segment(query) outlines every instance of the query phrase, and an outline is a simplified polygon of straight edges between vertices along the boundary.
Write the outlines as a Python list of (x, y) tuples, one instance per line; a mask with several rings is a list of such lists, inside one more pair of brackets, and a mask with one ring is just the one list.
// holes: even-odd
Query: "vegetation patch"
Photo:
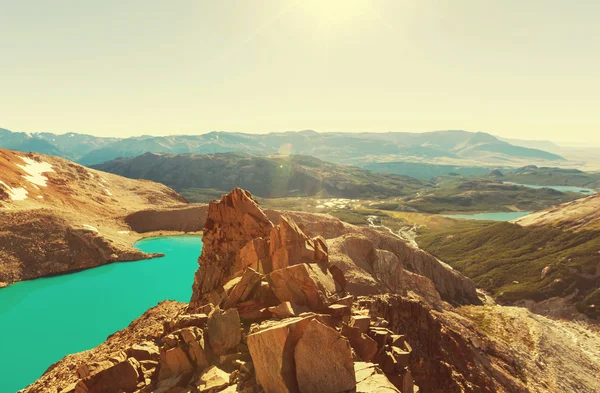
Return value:
[(564, 297), (575, 294), (574, 300), (582, 312), (595, 318), (599, 315), (595, 307), (598, 294), (594, 294), (600, 285), (600, 278), (597, 274), (600, 246), (600, 231), (583, 231), (573, 232), (551, 227), (525, 227), (505, 222), (496, 223), (465, 221), (444, 229), (429, 229), (419, 235), (418, 242), (422, 248), (448, 263), (471, 279), (479, 286), (490, 292), (501, 303), (510, 303), (525, 299), (540, 301), (556, 296)]

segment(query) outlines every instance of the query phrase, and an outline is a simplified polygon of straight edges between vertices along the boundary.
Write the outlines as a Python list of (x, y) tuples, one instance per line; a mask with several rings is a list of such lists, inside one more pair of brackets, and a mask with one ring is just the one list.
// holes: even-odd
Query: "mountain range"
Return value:
[(457, 130), (438, 131), (422, 133), (393, 132), (383, 133), (352, 133), (334, 132), (320, 133), (312, 130), (257, 134), (225, 132), (211, 132), (199, 135), (142, 136), (123, 138), (109, 138), (73, 133), (60, 135), (49, 133), (17, 133), (0, 128), (0, 147), (22, 151), (34, 151), (45, 154), (57, 155), (87, 165), (99, 164), (116, 158), (137, 156), (148, 152), (178, 154), (194, 153), (203, 154), (226, 152), (241, 152), (264, 155), (283, 153), (310, 155), (332, 162), (359, 165), (375, 162), (402, 161), (451, 164), (455, 165), (510, 166), (522, 166), (526, 162), (550, 161), (559, 162), (565, 160), (561, 156), (543, 150), (520, 146), (503, 141), (488, 133)]
[[(353, 166), (330, 163), (311, 156), (297, 155), (281, 155), (263, 156), (231, 152), (210, 154), (182, 154), (146, 153), (138, 157), (121, 158), (97, 165), (92, 168), (130, 178), (155, 181), (171, 187), (191, 201), (204, 203), (217, 198), (228, 190), (238, 185), (243, 187), (259, 197), (270, 199), (262, 201), (272, 207), (275, 202), (279, 208), (286, 206), (293, 210), (301, 210), (311, 204), (309, 198), (300, 201), (297, 197), (333, 198), (348, 198), (359, 204), (370, 204), (366, 200), (377, 200), (380, 207), (394, 210), (439, 213), (490, 211), (538, 210), (578, 198), (581, 194), (560, 192), (552, 189), (536, 189), (503, 183), (495, 179), (469, 177), (453, 175), (428, 180), (394, 174), (374, 172)], [(281, 200), (275, 201), (271, 198), (293, 198), (289, 204)], [(315, 207), (322, 204), (313, 200)]]
[(273, 198), (308, 196), (355, 198), (383, 198), (397, 196), (413, 195), (422, 188), (433, 185), (427, 181), (393, 174), (376, 173), (352, 166), (329, 163), (314, 157), (301, 155), (288, 155), (258, 156), (245, 153), (230, 152), (209, 154), (183, 154), (177, 155), (158, 153), (147, 153), (136, 157), (116, 159), (93, 167), (100, 170), (135, 179), (145, 179), (162, 183), (177, 190), (191, 200), (204, 202), (194, 197), (194, 190), (209, 189), (221, 191), (240, 186), (261, 197)]

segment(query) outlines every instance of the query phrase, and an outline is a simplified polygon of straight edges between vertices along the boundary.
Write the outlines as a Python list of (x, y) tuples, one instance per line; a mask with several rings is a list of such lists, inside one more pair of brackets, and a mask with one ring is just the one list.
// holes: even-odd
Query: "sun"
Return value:
[(329, 27), (339, 27), (350, 23), (368, 12), (371, 6), (370, 0), (301, 0), (296, 3), (297, 7), (302, 13), (306, 13), (308, 17), (313, 18), (317, 24)]

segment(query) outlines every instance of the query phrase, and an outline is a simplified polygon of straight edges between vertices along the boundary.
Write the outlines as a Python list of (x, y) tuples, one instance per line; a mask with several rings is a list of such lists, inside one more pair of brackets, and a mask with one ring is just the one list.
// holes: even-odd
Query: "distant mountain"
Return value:
[(0, 147), (7, 149), (25, 152), (29, 152), (30, 151), (48, 155), (59, 156), (65, 158), (72, 158), (70, 153), (62, 150), (58, 146), (40, 138), (35, 137), (31, 134), (23, 133), (14, 133), (8, 130), (0, 128)]
[(147, 153), (137, 157), (117, 159), (106, 163), (93, 166), (93, 168), (131, 178), (153, 180), (174, 188), (190, 199), (198, 201), (194, 194), (206, 193), (206, 189), (219, 190), (227, 190), (237, 186), (241, 187), (260, 197), (322, 196), (352, 198), (390, 197), (412, 194), (429, 184), (424, 181), (409, 177), (390, 174), (381, 174), (350, 166), (329, 163), (310, 156), (295, 155), (287, 156), (256, 156), (245, 153), (219, 153), (203, 155), (189, 154), (176, 155), (152, 153)]
[(520, 184), (529, 184), (543, 186), (568, 186), (595, 189), (600, 189), (600, 173), (585, 172), (577, 169), (568, 169), (552, 167), (538, 167), (534, 165), (527, 166), (515, 169), (509, 173), (504, 173), (503, 181), (512, 182)]
[(544, 140), (527, 140), (507, 138), (498, 137), (499, 140), (509, 143), (513, 145), (520, 146), (528, 148), (537, 149), (559, 154), (562, 147), (552, 142)]
[(72, 133), (61, 135), (47, 133), (27, 134), (4, 130), (0, 135), (0, 146), (25, 151), (39, 142), (39, 149), (72, 159), (84, 165), (93, 165), (121, 157), (134, 157), (147, 152), (177, 154), (209, 154), (223, 152), (241, 152), (260, 155), (270, 155), (282, 152), (314, 156), (331, 162), (356, 165), (377, 162), (392, 162), (403, 161), (477, 166), (504, 165), (520, 166), (531, 162), (564, 160), (561, 156), (542, 150), (513, 145), (486, 133), (456, 130), (419, 133), (390, 132), (386, 133), (346, 133), (340, 132), (320, 133), (313, 131), (286, 132), (263, 134), (251, 134), (224, 132), (212, 132), (200, 135), (145, 136), (125, 138), (104, 138)]
[(78, 160), (85, 155), (95, 150), (103, 147), (111, 143), (119, 141), (119, 138), (99, 137), (85, 134), (71, 133), (64, 134), (40, 133), (31, 134), (34, 137), (55, 145), (63, 151), (68, 152)]
[(433, 177), (450, 174), (467, 175), (481, 175), (490, 173), (490, 168), (478, 166), (464, 166), (422, 163), (406, 162), (378, 162), (366, 164), (361, 167), (376, 172), (385, 173), (389, 173), (408, 176), (425, 179), (429, 179)]
[(80, 159), (91, 151), (98, 149), (108, 144), (120, 140), (117, 138), (112, 138), (98, 137), (84, 134), (70, 133), (60, 135), (51, 133), (34, 133), (14, 132), (0, 128), (0, 148), (8, 149), (25, 152), (33, 152), (61, 157), (76, 161)]

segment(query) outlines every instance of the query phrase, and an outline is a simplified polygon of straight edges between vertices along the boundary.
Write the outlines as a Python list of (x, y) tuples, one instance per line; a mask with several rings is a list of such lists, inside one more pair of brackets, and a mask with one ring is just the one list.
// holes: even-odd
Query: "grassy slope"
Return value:
[(582, 194), (569, 192), (565, 193), (550, 189), (535, 189), (519, 186), (502, 184), (499, 180), (485, 180), (480, 177), (447, 175), (433, 179), (437, 188), (425, 189), (419, 197), (411, 199), (404, 204), (415, 211), (437, 214), (459, 212), (463, 213), (492, 212), (527, 211), (537, 211), (558, 204), (581, 198)]
[[(509, 303), (523, 299), (542, 300), (555, 296), (567, 296), (578, 290), (579, 294), (575, 297), (579, 310), (591, 316), (600, 317), (600, 310), (590, 306), (600, 295), (597, 289), (600, 284), (600, 277), (595, 277), (597, 266), (599, 262), (598, 252), (600, 248), (600, 231), (585, 231), (573, 232), (550, 227), (522, 227), (518, 225), (504, 222), (498, 223), (463, 221), (450, 228), (436, 230), (429, 229), (418, 238), (421, 247), (443, 260), (472, 279), (479, 286), (489, 291), (500, 301)], [(549, 272), (542, 278), (542, 271), (549, 266)]]
[(501, 179), (495, 178), (497, 180), (507, 181), (522, 184), (529, 184), (545, 186), (570, 186), (595, 189), (600, 188), (600, 173), (581, 172), (583, 171), (555, 168), (526, 168), (519, 169), (516, 173), (506, 173)]

